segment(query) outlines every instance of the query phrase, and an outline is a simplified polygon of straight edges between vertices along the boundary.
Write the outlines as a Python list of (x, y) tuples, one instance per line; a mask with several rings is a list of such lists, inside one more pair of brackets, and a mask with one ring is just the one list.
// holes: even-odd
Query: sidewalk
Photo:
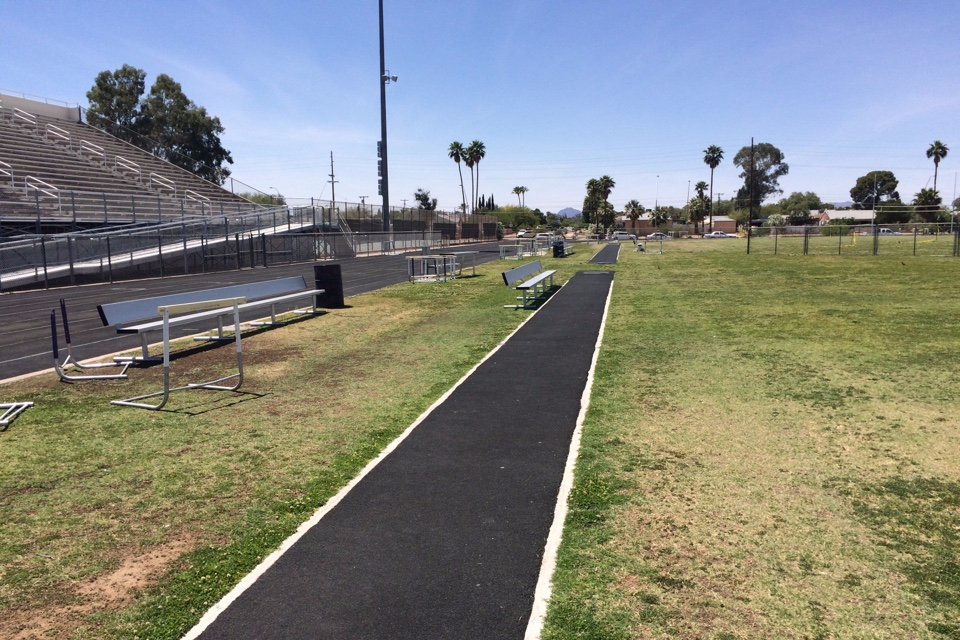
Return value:
[(608, 271), (579, 272), (508, 340), (473, 371), (329, 511), (266, 568), (255, 582), (228, 595), (202, 622), (185, 637), (208, 639), (418, 639), (523, 638), (530, 617), (544, 550), (602, 324), (614, 274)]

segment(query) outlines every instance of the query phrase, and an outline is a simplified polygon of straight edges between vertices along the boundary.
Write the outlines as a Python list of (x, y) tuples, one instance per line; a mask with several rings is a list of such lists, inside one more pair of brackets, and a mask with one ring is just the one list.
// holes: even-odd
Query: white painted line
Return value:
[(534, 596), (533, 607), (523, 640), (538, 640), (542, 632), (547, 609), (552, 592), (552, 578), (557, 562), (557, 553), (561, 543), (565, 520), (568, 510), (568, 499), (574, 483), (574, 468), (579, 452), (583, 425), (590, 401), (595, 370), (603, 337), (611, 299), (614, 281), (611, 281), (604, 309), (599, 332), (581, 401), (581, 406), (566, 463), (563, 478), (560, 485), (554, 517), (546, 543), (540, 572)]
[(250, 587), (312, 528), (317, 524), (345, 498), (354, 487), (403, 442), (414, 430), (485, 362), (490, 358), (545, 306), (549, 303), (549, 299), (534, 311), (448, 390), (420, 415), (409, 427), (385, 448), (377, 457), (367, 464), (359, 474), (321, 507), (273, 552), (269, 555), (216, 604), (208, 610), (182, 640), (195, 640), (238, 598)]

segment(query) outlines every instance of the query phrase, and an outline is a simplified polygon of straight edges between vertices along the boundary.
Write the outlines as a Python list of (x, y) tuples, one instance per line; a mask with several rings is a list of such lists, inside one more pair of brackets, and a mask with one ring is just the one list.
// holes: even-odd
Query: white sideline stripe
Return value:
[(360, 473), (322, 506), (273, 552), (266, 557), (229, 592), (203, 615), (194, 627), (181, 640), (195, 640), (238, 598), (249, 588), (315, 525), (341, 502), (354, 487), (403, 442), (414, 430), (485, 362), (495, 354), (511, 338), (543, 308), (549, 303), (550, 299), (534, 311), (416, 419), (412, 424), (362, 469)]
[(557, 562), (557, 553), (561, 542), (565, 520), (568, 510), (568, 500), (574, 481), (574, 467), (579, 454), (583, 425), (590, 402), (593, 382), (611, 299), (614, 282), (611, 281), (604, 309), (599, 332), (581, 401), (581, 406), (568, 455), (563, 476), (558, 493), (556, 510), (546, 543), (540, 572), (534, 596), (533, 607), (523, 640), (538, 640), (541, 635), (550, 598), (552, 594), (552, 578)]

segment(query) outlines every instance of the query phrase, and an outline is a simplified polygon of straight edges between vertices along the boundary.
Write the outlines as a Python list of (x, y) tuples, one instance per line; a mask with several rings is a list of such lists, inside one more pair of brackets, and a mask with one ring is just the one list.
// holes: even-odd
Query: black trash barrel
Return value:
[(315, 276), (315, 289), (324, 289), (324, 293), (315, 295), (316, 306), (320, 308), (341, 308), (345, 306), (344, 299), (341, 268), (340, 264), (315, 264), (314, 268)]

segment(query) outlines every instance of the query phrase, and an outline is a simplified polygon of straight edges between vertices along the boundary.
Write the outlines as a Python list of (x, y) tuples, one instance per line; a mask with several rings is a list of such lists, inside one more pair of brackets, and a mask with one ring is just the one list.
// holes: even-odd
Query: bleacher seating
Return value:
[[(121, 212), (141, 220), (235, 212), (255, 208), (254, 204), (88, 124), (7, 109), (0, 109), (0, 186), (0, 211), (6, 216), (37, 217), (38, 204), (43, 217), (71, 217), (77, 219), (104, 219), (106, 210), (110, 210), (112, 220)], [(29, 189), (26, 183), (28, 176), (36, 179)]]

